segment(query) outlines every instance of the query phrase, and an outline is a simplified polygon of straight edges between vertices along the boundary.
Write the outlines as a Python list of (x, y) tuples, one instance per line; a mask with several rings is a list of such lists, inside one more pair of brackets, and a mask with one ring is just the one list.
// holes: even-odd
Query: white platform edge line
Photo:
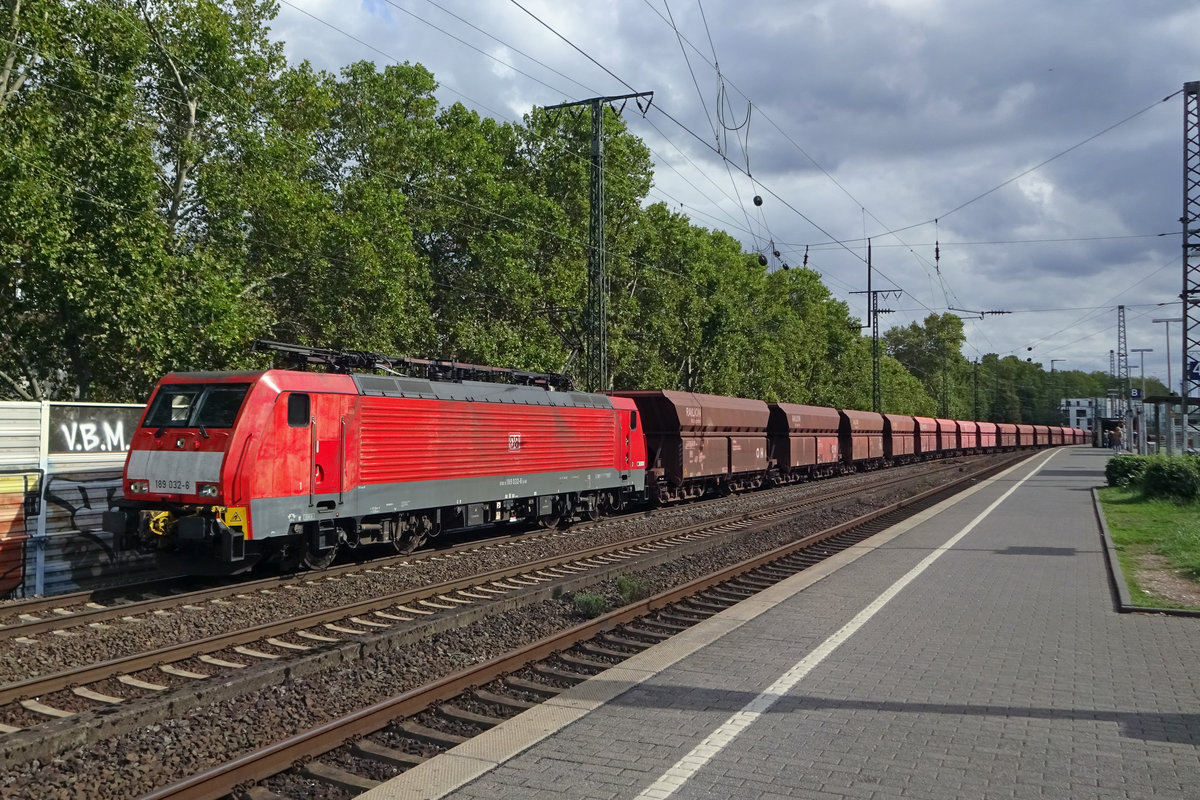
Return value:
[[(877, 535), (799, 573), (682, 632), (666, 642), (634, 656), (550, 700), (358, 796), (356, 800), (438, 800), (514, 758), (608, 702), (658, 674), (800, 592), (932, 518), (1030, 464), (1027, 459), (891, 527)], [(1044, 461), (1020, 481), (1028, 479), (1044, 466)], [(757, 609), (751, 614), (744, 613), (750, 603)], [(713, 629), (723, 629), (716, 636)]]
[(942, 545), (936, 548), (903, 576), (886, 589), (852, 619), (789, 669), (770, 686), (732, 715), (698, 745), (637, 796), (637, 800), (663, 800), (671, 795), (781, 699), (805, 677), (868, 622), (907, 586), (973, 530), (1027, 481), (1039, 472), (1057, 451), (1051, 451), (1038, 465), (990, 504)]

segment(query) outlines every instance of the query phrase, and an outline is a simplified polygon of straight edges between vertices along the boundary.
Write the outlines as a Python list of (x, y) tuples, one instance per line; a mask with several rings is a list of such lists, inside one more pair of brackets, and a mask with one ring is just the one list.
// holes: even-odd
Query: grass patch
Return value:
[(620, 575), (617, 579), (616, 583), (618, 592), (623, 604), (628, 605), (646, 598), (649, 596), (649, 589), (645, 581), (641, 577)]
[(1199, 604), (1195, 601), (1173, 599), (1148, 589), (1138, 579), (1139, 574), (1155, 568), (1164, 578), (1177, 582), (1184, 593), (1200, 594), (1200, 502), (1181, 503), (1158, 499), (1146, 499), (1138, 488), (1110, 487), (1098, 491), (1109, 531), (1134, 604), (1152, 607), (1197, 608)]
[(576, 592), (573, 597), (574, 605), (579, 613), (588, 618), (593, 618), (599, 616), (604, 613), (607, 607), (607, 600), (603, 595), (586, 592)]

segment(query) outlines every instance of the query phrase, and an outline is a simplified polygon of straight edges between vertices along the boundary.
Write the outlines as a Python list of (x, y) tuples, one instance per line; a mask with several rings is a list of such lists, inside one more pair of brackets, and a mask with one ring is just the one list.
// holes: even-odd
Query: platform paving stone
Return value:
[[(627, 661), (629, 681), (594, 680), (586, 702), (534, 709), (520, 726), (492, 731), (501, 756), (430, 762), (364, 795), (364, 800), (407, 798), (636, 798), (696, 747), (928, 556), (941, 554), (717, 753), (673, 784), (672, 798), (954, 799), (961, 798), (1200, 798), (1200, 619), (1116, 613), (1089, 489), (1102, 483), (1107, 451), (1076, 447), (1045, 452), (912, 523), (870, 541), (819, 574), (797, 577), (717, 617), (704, 644), (707, 623)], [(945, 543), (1032, 472), (1016, 490), (947, 550)], [(527, 741), (513, 734), (518, 730), (533, 731)]]

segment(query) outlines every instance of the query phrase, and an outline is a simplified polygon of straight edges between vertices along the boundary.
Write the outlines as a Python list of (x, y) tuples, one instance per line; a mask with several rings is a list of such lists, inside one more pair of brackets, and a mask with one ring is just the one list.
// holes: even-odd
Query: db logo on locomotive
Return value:
[(516, 452), (520, 451), (522, 446), (521, 433), (517, 432), (508, 434), (508, 450), (511, 452)]

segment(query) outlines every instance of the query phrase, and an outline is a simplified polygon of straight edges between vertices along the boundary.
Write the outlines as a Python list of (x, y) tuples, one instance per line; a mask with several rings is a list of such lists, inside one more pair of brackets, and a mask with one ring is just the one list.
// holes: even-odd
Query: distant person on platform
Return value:
[(1121, 426), (1118, 426), (1113, 429), (1110, 435), (1110, 441), (1114, 452), (1119, 452), (1122, 448), (1123, 430)]

